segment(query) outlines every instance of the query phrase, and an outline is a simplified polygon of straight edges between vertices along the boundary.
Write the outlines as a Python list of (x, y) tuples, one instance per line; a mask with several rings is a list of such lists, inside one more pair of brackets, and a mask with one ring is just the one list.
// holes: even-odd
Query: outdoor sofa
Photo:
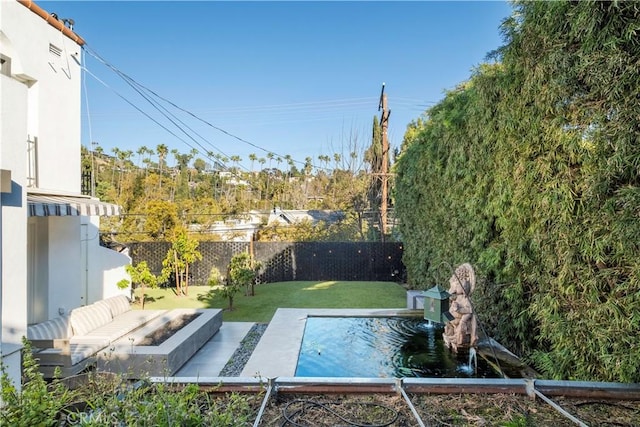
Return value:
[(65, 377), (77, 374), (96, 363), (96, 357), (101, 350), (106, 349), (115, 341), (166, 312), (166, 310), (131, 310), (129, 299), (124, 294), (98, 301), (92, 304), (74, 309), (66, 316), (62, 316), (40, 323), (29, 326), (27, 332), (27, 337), (33, 348), (33, 353), (45, 378), (53, 378), (56, 367), (60, 369), (61, 376)]

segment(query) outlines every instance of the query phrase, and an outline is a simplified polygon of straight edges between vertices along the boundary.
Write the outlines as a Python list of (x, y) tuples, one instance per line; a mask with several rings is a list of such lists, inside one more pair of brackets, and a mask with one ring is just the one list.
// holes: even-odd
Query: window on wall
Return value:
[(0, 74), (8, 76), (11, 76), (11, 58), (5, 55), (1, 54), (0, 55)]

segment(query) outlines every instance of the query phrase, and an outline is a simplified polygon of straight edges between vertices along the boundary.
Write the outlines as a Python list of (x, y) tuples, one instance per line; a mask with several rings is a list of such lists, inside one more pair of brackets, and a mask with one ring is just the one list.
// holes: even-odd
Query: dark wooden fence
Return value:
[[(371, 281), (391, 281), (402, 282), (405, 277), (405, 267), (402, 261), (403, 247), (401, 243), (361, 242), (299, 242), (293, 243), (253, 242), (253, 257), (262, 264), (257, 281), (263, 283), (299, 280), (348, 280)], [(250, 250), (250, 242), (201, 242), (198, 249), (203, 256), (202, 260), (193, 264), (190, 269), (191, 284), (206, 284), (211, 270), (214, 266), (224, 275), (231, 258), (237, 253)], [(162, 269), (162, 262), (171, 246), (168, 242), (145, 242), (128, 244), (134, 265), (142, 260), (147, 262), (152, 272), (158, 274)]]

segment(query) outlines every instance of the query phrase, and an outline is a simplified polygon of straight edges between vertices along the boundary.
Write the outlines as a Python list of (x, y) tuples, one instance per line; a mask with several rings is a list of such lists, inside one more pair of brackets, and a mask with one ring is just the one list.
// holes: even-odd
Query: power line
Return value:
[(177, 139), (181, 141), (188, 146), (195, 149), (191, 144), (179, 136), (174, 132), (161, 123), (121, 94), (111, 87), (85, 67), (82, 69), (95, 79), (106, 87), (132, 107), (166, 131)]
[[(218, 152), (229, 158), (229, 156), (220, 149), (211, 143), (158, 103), (143, 93), (140, 89), (141, 85), (127, 75), (108, 63), (89, 48), (87, 52), (113, 71), (144, 99), (152, 105), (157, 111), (190, 139), (207, 153), (209, 150), (193, 138), (183, 127), (176, 123), (176, 120), (185, 126)], [(116, 92), (119, 96), (136, 109), (157, 124), (191, 148), (197, 150), (194, 146), (178, 136), (141, 109), (136, 106), (121, 95)], [(115, 91), (103, 82), (97, 79), (107, 87), (115, 92)], [(98, 78), (93, 73), (89, 72), (94, 78)]]
[[(206, 120), (201, 118), (190, 111), (178, 105), (138, 82), (108, 62), (86, 44), (83, 47), (90, 55), (114, 72), (156, 108), (158, 109), (141, 91), (143, 90), (199, 121), (216, 130), (228, 136), (266, 153), (271, 154), (280, 158), (286, 158), (287, 156), (282, 155), (253, 143), (230, 132), (213, 124)], [(128, 103), (146, 116), (169, 132), (174, 136), (192, 148), (195, 148), (162, 125), (156, 120), (136, 106), (127, 100)], [(197, 144), (203, 148), (195, 139), (190, 136), (176, 123), (161, 112), (163, 115)], [(306, 166), (306, 162), (290, 159), (295, 163)], [(317, 169), (329, 170), (328, 168), (324, 168), (311, 165)], [(127, 99), (119, 95), (122, 99)], [(96, 79), (96, 76), (91, 73)]]

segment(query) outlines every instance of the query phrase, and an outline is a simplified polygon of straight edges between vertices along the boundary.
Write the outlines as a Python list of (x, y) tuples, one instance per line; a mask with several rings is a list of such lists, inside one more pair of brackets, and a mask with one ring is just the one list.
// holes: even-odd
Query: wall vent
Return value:
[(49, 52), (54, 55), (58, 57), (60, 57), (62, 52), (62, 49), (50, 43), (49, 46)]

